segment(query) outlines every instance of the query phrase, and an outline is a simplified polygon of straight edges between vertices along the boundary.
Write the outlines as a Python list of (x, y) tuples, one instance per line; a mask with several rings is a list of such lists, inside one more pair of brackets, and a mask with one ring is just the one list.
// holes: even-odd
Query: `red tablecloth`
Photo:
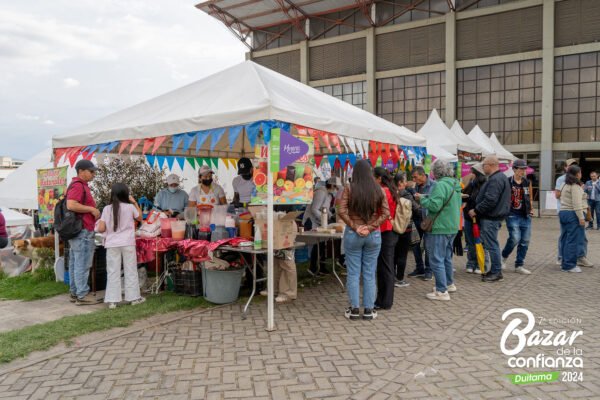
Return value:
[(237, 246), (239, 243), (249, 241), (246, 239), (237, 237), (225, 239), (215, 242), (210, 242), (202, 240), (184, 239), (186, 240), (176, 241), (171, 238), (144, 238), (138, 237), (136, 240), (136, 247), (137, 263), (144, 263), (155, 260), (157, 253), (165, 252), (172, 249), (176, 249), (179, 253), (183, 255), (188, 259), (194, 262), (199, 262), (206, 261), (211, 259), (208, 254), (223, 245)]

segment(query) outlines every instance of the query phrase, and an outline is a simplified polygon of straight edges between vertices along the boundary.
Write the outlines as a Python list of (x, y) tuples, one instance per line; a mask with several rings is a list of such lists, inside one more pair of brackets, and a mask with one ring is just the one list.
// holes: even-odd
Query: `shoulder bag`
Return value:
[(420, 226), (423, 232), (425, 232), (430, 233), (437, 218), (449, 203), (455, 192), (453, 187), (451, 193), (451, 194), (438, 213), (432, 218), (428, 216), (422, 221)]

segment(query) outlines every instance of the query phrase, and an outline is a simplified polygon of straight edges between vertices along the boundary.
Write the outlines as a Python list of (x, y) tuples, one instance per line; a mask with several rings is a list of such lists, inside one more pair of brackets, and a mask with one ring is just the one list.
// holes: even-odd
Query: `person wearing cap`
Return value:
[[(481, 270), (478, 265), (477, 257), (475, 247), (475, 239), (473, 233), (473, 220), (469, 215), (469, 211), (475, 209), (477, 197), (481, 188), (488, 179), (483, 169), (483, 164), (480, 162), (471, 166), (471, 173), (467, 175), (463, 178), (464, 187), (462, 193), (467, 196), (465, 200), (465, 205), (463, 209), (465, 239), (467, 250), (467, 255), (466, 272), (469, 273), (481, 274)], [(489, 252), (485, 252), (485, 264), (487, 268), (490, 265)]]
[[(340, 183), (340, 179), (336, 177), (331, 177), (324, 185), (314, 190), (312, 202), (305, 210), (302, 222), (306, 230), (316, 229), (321, 226), (321, 217), (324, 212), (329, 220), (332, 215), (331, 206), (332, 201), (335, 197), (336, 192)], [(326, 246), (326, 242), (321, 242), (317, 245), (313, 245), (311, 252), (311, 258), (309, 272), (315, 274), (319, 272), (324, 274), (329, 272), (324, 268), (323, 259), (325, 254)], [(319, 257), (319, 253), (321, 256), (321, 268), (317, 268), (317, 264)]]
[(89, 293), (90, 289), (88, 283), (89, 274), (95, 249), (94, 232), (96, 220), (100, 217), (100, 211), (96, 208), (96, 204), (88, 184), (94, 179), (97, 168), (91, 161), (83, 159), (77, 162), (75, 166), (77, 176), (73, 178), (67, 190), (66, 196), (68, 209), (78, 214), (82, 221), (82, 229), (77, 236), (69, 240), (69, 265), (70, 293), (71, 301), (79, 305), (86, 305), (99, 303), (99, 299)]
[(198, 205), (209, 205), (213, 206), (226, 204), (226, 197), (223, 188), (219, 185), (213, 182), (214, 171), (208, 166), (205, 165), (200, 168), (198, 175), (199, 179), (199, 185), (196, 186), (190, 191), (188, 204), (190, 207), (194, 207)]
[(233, 179), (232, 184), (234, 192), (233, 204), (237, 206), (243, 205), (244, 206), (250, 203), (252, 194), (256, 187), (256, 186), (252, 179), (253, 175), (253, 166), (250, 159), (244, 157), (239, 160), (237, 164), (238, 168), (238, 175)]
[(513, 162), (512, 167), (514, 174), (509, 180), (511, 187), (511, 201), (510, 212), (506, 219), (506, 226), (508, 230), (509, 237), (502, 251), (502, 268), (505, 270), (507, 259), (517, 246), (517, 254), (515, 264), (515, 272), (527, 275), (532, 273), (523, 267), (528, 248), (531, 235), (531, 218), (533, 215), (533, 209), (531, 201), (532, 184), (526, 177), (527, 164), (524, 160), (518, 159)]
[(155, 197), (154, 203), (156, 207), (165, 212), (169, 217), (173, 217), (183, 213), (184, 209), (188, 205), (189, 197), (187, 193), (180, 188), (180, 177), (175, 174), (170, 174), (166, 179), (167, 187), (160, 190)]

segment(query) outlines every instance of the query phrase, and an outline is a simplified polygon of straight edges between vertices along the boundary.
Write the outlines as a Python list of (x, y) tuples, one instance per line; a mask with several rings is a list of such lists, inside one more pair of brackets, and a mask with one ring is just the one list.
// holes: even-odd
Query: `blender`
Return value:
[(197, 230), (196, 226), (198, 222), (198, 215), (197, 211), (195, 207), (186, 207), (183, 214), (186, 222), (185, 235), (186, 239), (198, 239)]
[(210, 227), (212, 215), (213, 206), (209, 205), (197, 205), (198, 227), (198, 232), (197, 239), (202, 240), (210, 241), (211, 235)]
[(226, 222), (227, 210), (227, 205), (218, 205), (213, 208), (211, 218), (211, 223), (215, 226), (214, 230), (211, 234), (211, 241), (215, 242), (220, 240), (229, 238), (229, 235), (227, 231), (225, 226)]

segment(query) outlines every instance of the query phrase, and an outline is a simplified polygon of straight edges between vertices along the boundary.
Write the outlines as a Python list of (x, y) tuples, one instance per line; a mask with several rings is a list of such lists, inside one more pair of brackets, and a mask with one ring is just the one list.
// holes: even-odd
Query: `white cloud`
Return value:
[(46, 120), (44, 120), (44, 124), (49, 125), (53, 125), (56, 123), (52, 120), (48, 119)]
[(40, 120), (40, 117), (35, 115), (21, 114), (19, 113), (15, 115), (16, 118), (20, 120), (31, 121), (35, 121)]
[(74, 88), (80, 85), (80, 83), (77, 79), (71, 78), (66, 78), (62, 80), (65, 87), (66, 88)]

